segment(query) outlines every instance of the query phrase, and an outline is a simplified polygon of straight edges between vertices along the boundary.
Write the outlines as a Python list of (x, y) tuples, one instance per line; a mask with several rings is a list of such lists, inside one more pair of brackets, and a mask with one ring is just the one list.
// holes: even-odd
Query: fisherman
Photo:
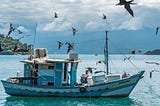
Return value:
[(87, 68), (85, 72), (85, 73), (81, 75), (81, 80), (80, 78), (81, 83), (87, 83), (87, 79), (89, 75), (87, 74), (89, 74), (89, 70)]

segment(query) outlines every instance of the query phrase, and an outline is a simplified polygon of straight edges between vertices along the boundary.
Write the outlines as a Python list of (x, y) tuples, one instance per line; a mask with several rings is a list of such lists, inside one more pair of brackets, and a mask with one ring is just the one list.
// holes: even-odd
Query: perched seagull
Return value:
[(135, 0), (128, 1), (124, 0), (119, 0), (119, 3), (115, 5), (124, 5), (124, 7), (130, 14), (131, 15), (134, 17), (134, 14), (130, 6), (130, 4), (137, 4), (135, 3), (131, 3)]
[(8, 37), (15, 29), (12, 24), (11, 22), (10, 24), (10, 29), (9, 27)]
[(78, 30), (72, 27), (73, 36), (74, 34), (75, 36), (76, 32), (78, 32)]
[(157, 35), (160, 28), (160, 27), (156, 27), (156, 33), (155, 34)]
[(67, 54), (68, 52), (69, 54), (70, 50), (72, 50), (74, 46), (74, 43), (67, 42), (64, 44), (68, 44)]
[(127, 57), (126, 58), (125, 56), (124, 61), (126, 60), (130, 60), (131, 56)]
[(102, 63), (106, 64), (107, 63), (103, 60), (99, 60), (101, 61), (97, 61), (96, 64), (96, 66), (99, 62), (101, 64)]
[(58, 18), (58, 15), (55, 11), (54, 18)]
[(106, 19), (106, 15), (104, 14), (103, 13), (103, 18), (101, 19)]
[(60, 49), (63, 45), (65, 43), (63, 43), (59, 41), (57, 41), (58, 43), (58, 47), (59, 51)]
[(144, 63), (151, 64), (160, 65), (160, 63), (154, 62), (146, 62)]
[(17, 29), (17, 30), (19, 34), (23, 34), (23, 32), (21, 30)]

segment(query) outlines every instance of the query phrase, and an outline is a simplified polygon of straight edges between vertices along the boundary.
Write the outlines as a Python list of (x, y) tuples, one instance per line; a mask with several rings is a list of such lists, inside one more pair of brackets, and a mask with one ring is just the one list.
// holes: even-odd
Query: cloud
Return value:
[(54, 20), (50, 23), (48, 23), (43, 27), (43, 31), (65, 31), (69, 29), (71, 29), (72, 26), (71, 23), (64, 19), (52, 19)]
[(23, 26), (18, 26), (17, 29), (18, 29), (24, 33), (27, 33), (31, 31), (31, 30), (28, 29)]
[[(137, 5), (132, 5), (131, 8), (133, 9), (135, 16), (134, 18), (130, 16), (123, 6), (116, 6), (114, 5), (118, 3), (118, 0), (98, 0), (100, 1), (94, 0), (54, 0), (56, 1), (50, 0), (31, 0), (23, 0), (25, 1), (19, 0), (1, 0), (0, 2), (1, 6), (0, 9), (0, 13), (1, 21), (19, 23), (25, 23), (29, 24), (28, 23), (34, 24), (32, 23), (38, 21), (39, 26), (38, 30), (41, 31), (65, 31), (69, 29), (69, 27), (73, 26), (77, 27), (81, 30), (88, 30), (92, 31), (99, 30), (99, 28), (103, 29), (108, 28), (112, 30), (118, 30), (122, 29), (135, 30), (140, 29), (144, 27), (153, 27), (158, 21), (160, 17), (160, 1), (158, 0), (135, 0), (139, 4)], [(52, 17), (54, 12), (58, 12), (60, 19), (57, 20), (53, 20)], [(107, 16), (107, 23), (105, 23), (102, 19), (102, 15), (104, 12)]]

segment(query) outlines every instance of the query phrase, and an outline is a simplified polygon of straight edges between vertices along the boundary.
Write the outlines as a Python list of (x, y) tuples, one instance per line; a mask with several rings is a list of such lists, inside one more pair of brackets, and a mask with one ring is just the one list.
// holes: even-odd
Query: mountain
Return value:
[(31, 47), (33, 46), (26, 44), (28, 43), (23, 43), (21, 42), (17, 39), (15, 39), (11, 37), (7, 37), (2, 34), (0, 34), (0, 55), (13, 55), (17, 54), (15, 55), (20, 54), (24, 54), (22, 55), (26, 54), (30, 54), (31, 52)]
[[(103, 52), (105, 37), (105, 31), (85, 32), (78, 32), (74, 37), (71, 32), (66, 31), (64, 32), (37, 32), (35, 44), (35, 47), (41, 47), (48, 48), (48, 52), (51, 53), (66, 53), (67, 49), (67, 45), (65, 45), (59, 50), (58, 51), (57, 41), (68, 42), (74, 42), (74, 48), (72, 51), (80, 53), (90, 53), (94, 54), (95, 53), (102, 54)], [(130, 50), (135, 50), (137, 49), (142, 51), (142, 54), (149, 50), (157, 48), (160, 48), (159, 46), (160, 44), (160, 37), (155, 35), (155, 30), (146, 28), (147, 29), (137, 30), (126, 30), (110, 31), (108, 32), (109, 44), (109, 53), (126, 54), (128, 54)]]

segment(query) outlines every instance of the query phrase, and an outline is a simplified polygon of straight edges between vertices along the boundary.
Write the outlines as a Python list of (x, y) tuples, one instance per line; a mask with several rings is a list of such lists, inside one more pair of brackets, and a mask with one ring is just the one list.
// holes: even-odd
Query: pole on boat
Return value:
[(37, 29), (37, 23), (36, 21), (34, 33), (33, 44), (33, 49), (32, 47), (33, 51), (32, 49), (32, 56), (34, 54), (35, 42)]
[(107, 76), (109, 74), (108, 67), (108, 36), (107, 38), (108, 31), (106, 31), (105, 46), (104, 49), (104, 54), (106, 65), (106, 70)]

